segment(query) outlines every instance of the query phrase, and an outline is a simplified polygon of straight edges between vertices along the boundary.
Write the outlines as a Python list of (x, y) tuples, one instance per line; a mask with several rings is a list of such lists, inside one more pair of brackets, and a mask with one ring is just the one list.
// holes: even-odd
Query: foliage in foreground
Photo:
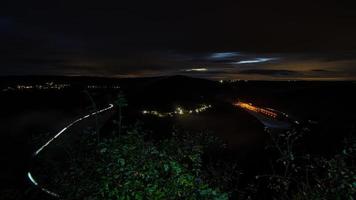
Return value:
[(323, 199), (342, 200), (353, 200), (356, 195), (356, 167), (355, 163), (356, 153), (356, 139), (354, 134), (345, 139), (344, 146), (340, 153), (329, 157), (318, 155), (311, 155), (298, 149), (298, 143), (305, 131), (290, 130), (282, 134), (275, 135), (270, 133), (271, 143), (267, 148), (276, 153), (277, 157), (270, 160), (273, 170), (271, 174), (260, 175), (256, 177), (260, 183), (264, 183), (271, 194), (272, 199), (319, 200)]
[(174, 137), (155, 143), (144, 140), (144, 136), (141, 131), (134, 129), (119, 137), (108, 139), (104, 139), (99, 143), (93, 140), (88, 139), (85, 141), (87, 149), (77, 153), (80, 154), (72, 157), (76, 159), (71, 161), (70, 170), (66, 171), (63, 176), (57, 176), (57, 185), (61, 185), (61, 193), (65, 199), (172, 199), (228, 199), (227, 193), (223, 193), (217, 188), (213, 188), (206, 184), (201, 175), (201, 157), (204, 147), (210, 140), (204, 140), (202, 138), (180, 138)]
[[(52, 185), (58, 187), (55, 191), (59, 191), (64, 199), (221, 199), (252, 199), (290, 199), (299, 200), (344, 199), (353, 200), (356, 195), (356, 168), (355, 164), (356, 150), (356, 141), (354, 132), (346, 138), (344, 148), (334, 155), (313, 155), (303, 149), (304, 143), (304, 135), (311, 133), (306, 130), (291, 130), (281, 133), (270, 132), (270, 140), (266, 148), (266, 160), (270, 164), (270, 168), (263, 169), (264, 173), (258, 173), (248, 174), (248, 169), (240, 170), (233, 158), (206, 157), (207, 148), (216, 150), (222, 145), (217, 138), (204, 134), (183, 134), (179, 132), (168, 139), (157, 141), (146, 140), (145, 133), (136, 126), (124, 134), (120, 134), (112, 138), (103, 138), (99, 141), (93, 136), (87, 135), (77, 146), (81, 149), (71, 152), (70, 170), (56, 170), (60, 172)], [(87, 133), (95, 134), (94, 130)], [(204, 162), (201, 160), (204, 152)]]

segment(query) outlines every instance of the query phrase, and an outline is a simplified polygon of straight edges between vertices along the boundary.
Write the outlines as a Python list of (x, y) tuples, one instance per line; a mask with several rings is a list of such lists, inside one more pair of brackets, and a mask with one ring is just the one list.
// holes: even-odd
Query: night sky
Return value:
[(285, 80), (293, 79), (314, 80), (356, 80), (356, 7), (346, 3), (289, 1), (227, 1), (202, 2), (168, 1), (97, 1), (93, 3), (86, 1), (14, 1), (0, 2), (0, 75), (48, 75), (130, 77), (171, 75), (179, 74), (205, 78), (218, 79)]

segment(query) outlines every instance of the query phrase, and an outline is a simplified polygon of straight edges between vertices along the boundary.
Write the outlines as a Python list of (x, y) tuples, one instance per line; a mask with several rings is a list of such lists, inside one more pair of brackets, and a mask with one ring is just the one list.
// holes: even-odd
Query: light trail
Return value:
[(272, 118), (277, 118), (278, 114), (277, 113), (272, 111), (269, 109), (260, 108), (252, 105), (252, 104), (242, 102), (238, 101), (240, 102), (234, 103), (235, 106), (238, 106), (245, 109), (262, 114)]
[(55, 197), (59, 198), (59, 195), (43, 187), (39, 186), (39, 185), (34, 178), (33, 178), (31, 173), (29, 172), (27, 173), (28, 177), (34, 185), (38, 187), (43, 191), (48, 194)]
[[(95, 115), (99, 114), (108, 110), (112, 109), (114, 106), (113, 104), (109, 104), (109, 106), (105, 108), (94, 112), (90, 114), (84, 116), (72, 122), (62, 129), (54, 136), (50, 139), (36, 151), (35, 150), (34, 157), (34, 158), (56, 139), (57, 138), (67, 130), (74, 125), (79, 122), (85, 119)], [(50, 195), (58, 198), (59, 196), (58, 194), (49, 190), (44, 187), (40, 186), (33, 176), (32, 175), (30, 171), (28, 171), (27, 175), (32, 184), (39, 188), (46, 193)]]
[(264, 108), (255, 106), (250, 103), (240, 102), (242, 101), (238, 101), (233, 103), (233, 105), (241, 108), (248, 111), (267, 127), (284, 127), (289, 128), (292, 124), (297, 125), (301, 124), (300, 123), (299, 121), (295, 120), (292, 118), (286, 113), (270, 108)]

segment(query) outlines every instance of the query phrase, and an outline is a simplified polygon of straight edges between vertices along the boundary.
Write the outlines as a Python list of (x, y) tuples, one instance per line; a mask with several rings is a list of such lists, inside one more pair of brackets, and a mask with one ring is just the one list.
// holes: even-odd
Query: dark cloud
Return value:
[[(293, 74), (292, 71), (309, 71), (316, 68), (324, 70), (348, 72), (355, 71), (356, 55), (354, 51), (356, 47), (356, 8), (350, 4), (338, 3), (301, 1), (294, 3), (283, 1), (272, 2), (230, 1), (207, 2), (187, 1), (146, 1), (142, 2), (122, 1), (89, 2), (85, 1), (47, 1), (40, 0), (36, 1), (5, 1), (0, 8), (0, 75), (43, 74), (73, 74), (113, 76), (126, 76), (182, 73), (182, 69), (205, 67), (210, 69), (206, 72), (192, 72), (197, 76), (201, 74), (214, 78), (218, 75), (233, 78), (239, 75), (249, 76), (262, 75), (266, 78), (278, 76), (303, 76), (303, 74)], [(316, 77), (324, 71), (313, 71)], [(265, 61), (265, 58), (279, 58)], [(267, 70), (263, 71), (247, 71), (249, 70)]]
[(322, 69), (314, 69), (310, 71), (315, 72), (319, 72), (324, 73), (328, 73), (333, 72), (328, 70)]

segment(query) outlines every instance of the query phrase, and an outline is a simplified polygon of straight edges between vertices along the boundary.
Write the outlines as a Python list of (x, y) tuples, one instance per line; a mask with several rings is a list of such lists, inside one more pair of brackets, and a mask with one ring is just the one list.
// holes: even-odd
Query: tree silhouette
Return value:
[[(91, 103), (91, 104), (93, 111), (93, 112), (98, 110), (97, 106), (92, 96), (88, 90), (84, 90), (83, 92), (87, 95)], [(100, 140), (100, 136), (99, 123), (97, 115), (95, 115), (95, 121), (96, 127), (95, 125), (97, 137), (98, 143)]]
[(128, 105), (127, 101), (124, 95), (125, 94), (119, 93), (115, 102), (115, 105), (118, 106), (118, 132), (119, 136), (121, 135), (122, 123), (122, 109), (123, 107), (127, 107)]

